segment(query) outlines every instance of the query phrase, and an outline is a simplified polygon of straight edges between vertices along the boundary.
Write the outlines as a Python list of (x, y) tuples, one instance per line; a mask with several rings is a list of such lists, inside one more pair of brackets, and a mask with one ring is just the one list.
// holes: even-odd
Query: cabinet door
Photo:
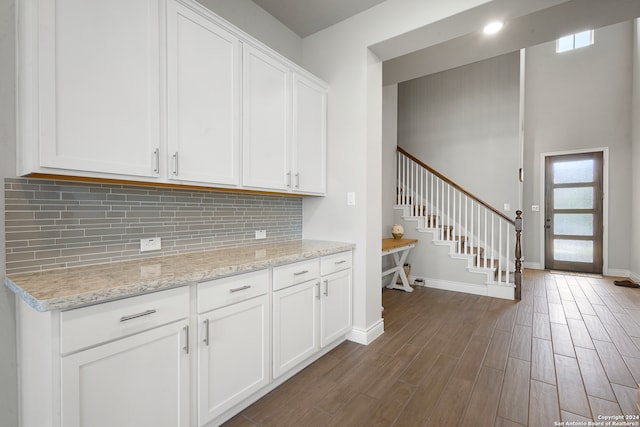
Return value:
[(62, 412), (62, 425), (69, 427), (91, 426), (96, 427), (182, 426), (187, 427), (189, 422), (189, 357), (185, 348), (188, 343), (188, 322), (184, 320), (63, 357), (61, 362)]
[(352, 270), (348, 269), (327, 276), (323, 276), (321, 286), (322, 297), (321, 302), (321, 346), (323, 347), (340, 337), (345, 335), (351, 328), (352, 322)]
[(37, 85), (38, 131), (40, 166), (72, 170), (155, 177), (155, 166), (159, 140), (159, 23), (158, 0), (143, 0), (132, 2), (128, 0), (40, 0), (38, 4), (38, 31), (37, 48), (39, 65)]
[(176, 1), (170, 1), (167, 5), (168, 122), (169, 178), (175, 180), (230, 185), (239, 185), (239, 139), (240, 47), (239, 39), (206, 17)]
[(289, 168), (290, 114), (290, 71), (286, 65), (245, 43), (243, 50), (243, 186), (279, 190), (288, 190), (291, 185), (291, 172)]
[(198, 386), (199, 418), (198, 425), (204, 425), (267, 384), (269, 380), (269, 319), (268, 312), (269, 300), (267, 295), (258, 297), (216, 310), (199, 317), (199, 335)]
[(273, 322), (274, 344), (274, 379), (285, 372), (312, 355), (319, 349), (318, 325), (319, 281), (313, 280), (277, 291), (273, 293), (274, 318)]
[(300, 193), (326, 194), (326, 107), (327, 93), (326, 89), (309, 79), (299, 74), (294, 74), (293, 81), (293, 162), (292, 166), (293, 174), (293, 190)]

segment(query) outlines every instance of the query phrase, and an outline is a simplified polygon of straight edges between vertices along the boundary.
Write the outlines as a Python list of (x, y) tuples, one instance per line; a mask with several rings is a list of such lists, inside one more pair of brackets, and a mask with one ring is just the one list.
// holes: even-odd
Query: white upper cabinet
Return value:
[(30, 33), (22, 35), (22, 65), (28, 64), (26, 73), (19, 76), (22, 85), (34, 85), (26, 89), (29, 95), (20, 99), (21, 133), (23, 146), (19, 148), (23, 172), (38, 172), (40, 168), (62, 169), (68, 171), (102, 172), (147, 177), (156, 177), (155, 166), (159, 149), (160, 107), (159, 101), (160, 41), (159, 33), (160, 23), (158, 0), (144, 0), (132, 2), (128, 0), (41, 0), (33, 3), (21, 2), (20, 6), (25, 8), (21, 23), (29, 23)]
[(326, 193), (326, 126), (327, 86), (321, 81), (192, 0), (20, 0), (17, 9), (17, 98), (18, 134), (17, 155), (18, 175), (45, 174), (228, 188), (242, 188), (272, 192), (322, 195)]
[(249, 45), (244, 45), (243, 52), (243, 185), (256, 188), (286, 191), (291, 187), (291, 172), (288, 168), (290, 145), (290, 87), (291, 83), (289, 66)]
[(326, 122), (327, 88), (315, 79), (306, 76), (289, 66), (255, 48), (245, 45), (243, 65), (243, 185), (250, 187), (307, 194), (324, 194), (326, 190)]
[(168, 122), (168, 177), (172, 180), (196, 182), (234, 186), (239, 184), (240, 150), (239, 132), (240, 128), (240, 43), (238, 38), (207, 17), (176, 1), (169, 1), (167, 8)]
[(291, 168), (293, 176), (293, 190), (297, 192), (319, 194), (324, 194), (326, 190), (326, 123), (327, 89), (316, 82), (298, 73), (293, 73), (293, 124), (292, 163)]

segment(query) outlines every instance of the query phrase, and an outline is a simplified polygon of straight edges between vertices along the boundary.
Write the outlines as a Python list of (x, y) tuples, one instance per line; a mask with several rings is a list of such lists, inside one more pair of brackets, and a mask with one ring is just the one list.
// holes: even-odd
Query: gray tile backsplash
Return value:
[[(184, 253), (216, 248), (235, 247), (249, 244), (302, 239), (302, 197), (221, 192), (208, 190), (174, 189), (112, 184), (85, 183), (24, 178), (5, 179), (5, 209), (6, 265), (7, 274), (42, 270), (154, 256)], [(139, 253), (139, 239), (149, 237), (162, 237), (162, 251)], [(267, 240), (255, 240), (255, 230), (267, 230)]]

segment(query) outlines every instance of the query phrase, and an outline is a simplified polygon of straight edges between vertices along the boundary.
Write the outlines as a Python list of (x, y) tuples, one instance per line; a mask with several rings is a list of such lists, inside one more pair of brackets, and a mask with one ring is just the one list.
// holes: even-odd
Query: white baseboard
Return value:
[(449, 281), (440, 279), (423, 278), (425, 287), (465, 293), (514, 300), (514, 286), (510, 285), (478, 284), (473, 284)]
[(543, 265), (543, 264), (536, 262), (524, 262), (523, 264), (523, 268), (528, 269), (539, 270), (543, 270), (545, 269)]
[(347, 335), (347, 340), (360, 344), (364, 345), (368, 345), (384, 333), (384, 320), (385, 319), (381, 318), (370, 327), (366, 329), (366, 330), (354, 327), (352, 329)]
[(612, 269), (608, 268), (610, 269), (606, 269), (603, 271), (604, 275), (609, 276), (620, 277), (627, 278), (631, 276), (630, 272), (629, 270), (619, 269)]
[(487, 284), (487, 296), (495, 298), (505, 299), (510, 300), (514, 300), (515, 290), (515, 285), (503, 285)]

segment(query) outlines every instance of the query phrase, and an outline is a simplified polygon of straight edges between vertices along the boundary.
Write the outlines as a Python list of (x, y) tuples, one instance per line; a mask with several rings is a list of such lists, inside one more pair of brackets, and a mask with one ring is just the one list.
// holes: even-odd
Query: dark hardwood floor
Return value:
[(637, 397), (640, 372), (640, 290), (613, 286), (613, 279), (526, 270), (523, 276), (522, 301), (516, 302), (418, 287), (412, 294), (390, 289), (383, 292), (385, 333), (368, 347), (346, 342), (229, 421), (226, 426), (506, 426), (551, 426), (560, 421), (603, 421), (602, 416), (638, 415)]

